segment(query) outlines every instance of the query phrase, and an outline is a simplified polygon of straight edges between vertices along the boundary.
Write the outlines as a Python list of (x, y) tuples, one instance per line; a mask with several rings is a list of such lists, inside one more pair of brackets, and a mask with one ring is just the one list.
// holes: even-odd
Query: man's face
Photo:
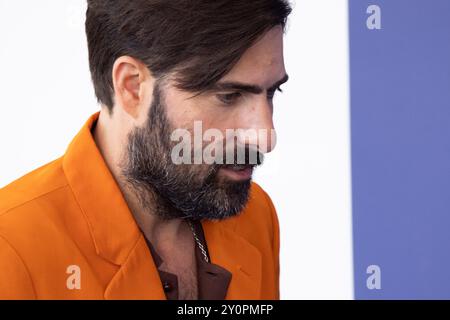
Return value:
[[(271, 30), (244, 54), (234, 68), (209, 91), (193, 97), (192, 93), (179, 90), (169, 83), (165, 85), (155, 85), (147, 122), (144, 126), (135, 128), (129, 135), (125, 162), (122, 167), (123, 174), (134, 189), (143, 206), (148, 206), (160, 216), (166, 218), (223, 219), (236, 215), (244, 208), (248, 200), (251, 178), (254, 167), (260, 163), (250, 162), (248, 150), (257, 150), (257, 160), (262, 161), (262, 153), (270, 152), (275, 146), (273, 131), (273, 96), (280, 83), (286, 76), (283, 57), (282, 28), (277, 26)], [(178, 129), (183, 129), (193, 134), (192, 139), (188, 140), (192, 147), (192, 161), (188, 163), (173, 163), (173, 151), (178, 142), (173, 140), (170, 135)], [(200, 147), (203, 151), (210, 142), (223, 147), (223, 163), (217, 161), (211, 164), (194, 162), (193, 156)], [(202, 140), (200, 145), (194, 145), (195, 137), (194, 123), (201, 124), (202, 133), (211, 129), (222, 134), (222, 138), (208, 141)], [(253, 130), (257, 135), (238, 134), (232, 140), (227, 138), (230, 131)], [(236, 151), (247, 150), (244, 154), (244, 162), (238, 162)], [(230, 159), (227, 150), (235, 152)], [(238, 165), (228, 165), (230, 161)]]

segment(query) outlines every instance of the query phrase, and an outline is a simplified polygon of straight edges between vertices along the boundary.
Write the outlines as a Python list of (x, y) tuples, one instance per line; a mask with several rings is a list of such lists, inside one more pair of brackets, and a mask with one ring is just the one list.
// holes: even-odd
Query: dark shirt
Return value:
[[(199, 300), (225, 300), (232, 274), (224, 268), (218, 265), (208, 262), (206, 262), (201, 251), (195, 242), (195, 254), (197, 269), (197, 275), (198, 297)], [(147, 241), (148, 246), (158, 271), (167, 300), (178, 300), (179, 295), (178, 284), (178, 277), (174, 274), (160, 270), (160, 267), (163, 262), (162, 258), (157, 253), (149, 241)], [(196, 222), (194, 226), (196, 232), (207, 253), (208, 259), (210, 262), (209, 254), (201, 223)]]

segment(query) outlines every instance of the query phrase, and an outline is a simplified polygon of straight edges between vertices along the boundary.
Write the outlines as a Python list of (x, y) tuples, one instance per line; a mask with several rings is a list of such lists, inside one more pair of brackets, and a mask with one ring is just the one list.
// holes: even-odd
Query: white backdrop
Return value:
[[(257, 171), (255, 178), (271, 196), (278, 211), (281, 230), (281, 291), (283, 299), (353, 299), (353, 278), (351, 220), (348, 37), (347, 0), (298, 0), (293, 2), (295, 9), (290, 21), (285, 44), (286, 67), (291, 79), (284, 87), (284, 93), (276, 98), (275, 113), (278, 136), (278, 145), (274, 152), (267, 156), (265, 165)], [(63, 154), (68, 144), (90, 115), (98, 109), (90, 80), (84, 25), (85, 0), (0, 0), (0, 187)]]

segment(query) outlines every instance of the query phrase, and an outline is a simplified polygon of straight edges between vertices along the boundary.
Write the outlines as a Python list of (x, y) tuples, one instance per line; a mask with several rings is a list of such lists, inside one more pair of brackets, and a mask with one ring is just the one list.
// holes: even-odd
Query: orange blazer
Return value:
[[(0, 190), (0, 299), (165, 299), (165, 295), (154, 263), (143, 235), (139, 229), (112, 175), (106, 165), (91, 134), (91, 128), (100, 113), (95, 113), (87, 122), (69, 146), (64, 156), (35, 170)], [(279, 299), (279, 227), (275, 209), (269, 197), (257, 184), (253, 182), (249, 204), (240, 215), (221, 222), (202, 222), (206, 240), (212, 262), (225, 268), (233, 274), (226, 299)]]

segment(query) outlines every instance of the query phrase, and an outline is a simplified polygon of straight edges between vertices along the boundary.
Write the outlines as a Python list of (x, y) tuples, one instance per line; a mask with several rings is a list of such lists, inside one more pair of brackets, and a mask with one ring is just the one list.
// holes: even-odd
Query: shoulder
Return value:
[(68, 191), (69, 188), (62, 169), (61, 159), (57, 159), (31, 172), (6, 186), (0, 190), (0, 236), (7, 240), (14, 246), (29, 248), (38, 248), (37, 238), (41, 240), (55, 233), (55, 227), (64, 225), (59, 213), (71, 197)]
[(32, 202), (68, 185), (64, 175), (62, 167), (62, 159), (60, 158), (34, 170), (4, 187), (0, 189), (0, 218), (10, 212), (30, 202)]
[(55, 225), (57, 225), (55, 211), (58, 201), (66, 201), (59, 195), (66, 191), (67, 184), (62, 169), (61, 160), (57, 159), (31, 172), (0, 189), (0, 268), (2, 272), (0, 276), (0, 299), (32, 299), (36, 297), (32, 278), (29, 267), (34, 267), (34, 261), (38, 261), (37, 265), (44, 266), (40, 262), (46, 251), (40, 247), (50, 244), (46, 238), (55, 239)]

